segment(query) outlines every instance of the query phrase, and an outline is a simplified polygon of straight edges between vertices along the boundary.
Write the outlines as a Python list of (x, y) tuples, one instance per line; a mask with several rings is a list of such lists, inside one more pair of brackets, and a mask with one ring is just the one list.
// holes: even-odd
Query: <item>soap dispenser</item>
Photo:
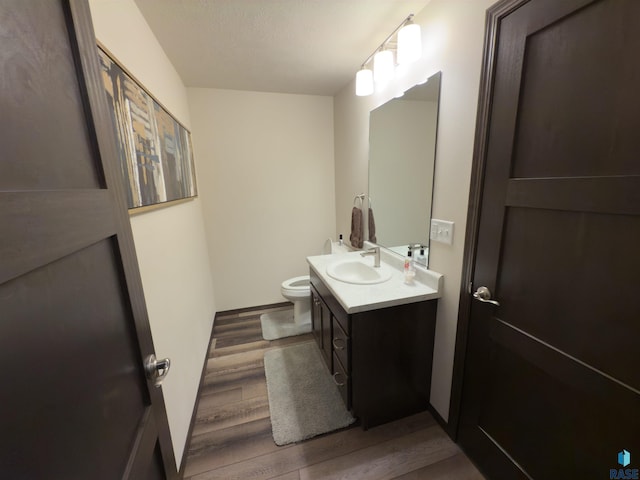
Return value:
[(404, 275), (406, 284), (412, 284), (416, 273), (414, 262), (412, 255), (412, 250), (410, 246), (408, 249), (407, 255), (405, 259), (404, 266)]

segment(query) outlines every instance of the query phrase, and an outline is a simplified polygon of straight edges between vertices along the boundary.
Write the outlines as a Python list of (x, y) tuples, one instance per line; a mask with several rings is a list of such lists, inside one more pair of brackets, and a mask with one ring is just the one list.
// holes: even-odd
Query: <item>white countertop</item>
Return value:
[[(355, 313), (393, 306), (440, 298), (442, 294), (443, 278), (442, 274), (416, 266), (416, 276), (412, 284), (404, 283), (403, 259), (382, 250), (381, 255), (381, 263), (393, 271), (390, 279), (382, 283), (365, 285), (346, 283), (330, 277), (327, 273), (327, 266), (336, 261), (352, 259), (362, 259), (359, 251), (307, 257), (307, 261), (310, 266), (319, 276), (347, 313)], [(364, 260), (373, 264), (373, 256), (368, 256)]]

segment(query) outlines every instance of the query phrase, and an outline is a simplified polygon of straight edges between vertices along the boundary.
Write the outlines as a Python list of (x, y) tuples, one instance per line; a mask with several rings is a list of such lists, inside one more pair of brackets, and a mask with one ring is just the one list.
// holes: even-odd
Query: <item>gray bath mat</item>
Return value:
[(314, 341), (268, 351), (264, 355), (264, 364), (267, 383), (269, 406), (274, 440), (277, 445), (284, 445), (297, 442), (350, 425), (355, 419), (347, 410)]
[(262, 332), (264, 340), (271, 340), (310, 333), (311, 331), (311, 322), (299, 325), (294, 322), (293, 312), (293, 308), (289, 309), (263, 314), (260, 317), (262, 328)]

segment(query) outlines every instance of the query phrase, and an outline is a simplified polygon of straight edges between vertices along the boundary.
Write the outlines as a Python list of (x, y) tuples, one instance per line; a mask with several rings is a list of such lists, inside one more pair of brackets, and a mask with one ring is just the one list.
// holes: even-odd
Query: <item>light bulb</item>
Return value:
[(364, 67), (358, 71), (356, 75), (356, 96), (367, 96), (372, 94), (374, 90), (373, 74), (372, 70)]
[(390, 50), (382, 50), (375, 53), (373, 60), (374, 64), (373, 75), (375, 83), (380, 85), (384, 85), (393, 77), (394, 71), (394, 65), (393, 52)]
[(413, 62), (419, 59), (422, 54), (422, 45), (421, 30), (419, 24), (409, 23), (401, 28), (397, 36), (398, 43), (397, 54), (398, 64), (404, 64)]

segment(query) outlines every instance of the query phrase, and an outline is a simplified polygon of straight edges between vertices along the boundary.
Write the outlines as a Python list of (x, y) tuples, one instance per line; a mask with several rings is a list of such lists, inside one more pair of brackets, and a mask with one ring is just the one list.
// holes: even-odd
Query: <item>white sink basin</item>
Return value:
[(327, 274), (334, 279), (347, 283), (356, 284), (375, 284), (384, 282), (390, 279), (392, 275), (392, 269), (383, 265), (379, 267), (374, 267), (362, 261), (355, 259), (350, 259), (335, 262), (327, 266)]

